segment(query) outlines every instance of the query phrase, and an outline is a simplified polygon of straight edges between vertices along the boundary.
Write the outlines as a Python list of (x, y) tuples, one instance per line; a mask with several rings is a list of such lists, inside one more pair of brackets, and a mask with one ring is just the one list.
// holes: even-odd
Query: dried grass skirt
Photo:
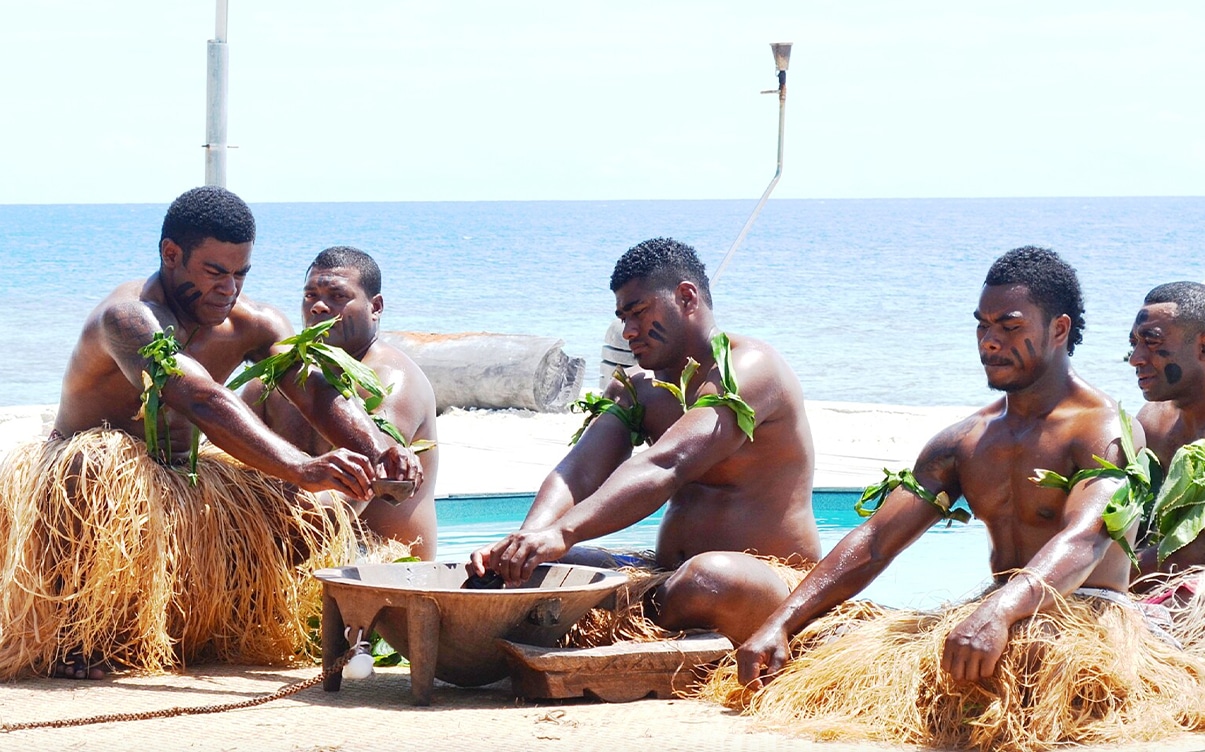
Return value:
[(185, 474), (152, 461), (143, 442), (119, 431), (93, 429), (72, 437), (25, 445), (7, 454), (0, 469), (0, 679), (51, 673), (59, 662), (77, 653), (90, 661), (101, 657), (119, 666), (142, 671), (160, 671), (198, 660), (277, 665), (313, 655), (308, 623), (320, 613), (320, 588), (309, 575), (317, 568), (345, 564), (353, 550), (353, 529), (344, 509), (313, 510), (311, 497), (272, 477), (245, 467), (212, 446), (203, 448), (198, 467), (199, 483), (191, 488)]
[(731, 658), (708, 678), (699, 695), (751, 713), (771, 727), (820, 739), (865, 739), (948, 748), (977, 748), (983, 750), (1044, 750), (1062, 744), (1106, 744), (1152, 740), (1205, 727), (1205, 661), (1191, 651), (1178, 650), (1149, 630), (1138, 608), (1104, 599), (1072, 596), (1058, 599), (1052, 608), (1014, 625), (994, 677), (983, 683), (954, 682), (939, 668), (944, 641), (949, 632), (979, 606), (976, 602), (947, 607), (939, 612), (889, 611), (868, 602), (848, 602), (812, 623), (792, 641), (793, 661), (765, 687), (753, 693), (739, 685)]

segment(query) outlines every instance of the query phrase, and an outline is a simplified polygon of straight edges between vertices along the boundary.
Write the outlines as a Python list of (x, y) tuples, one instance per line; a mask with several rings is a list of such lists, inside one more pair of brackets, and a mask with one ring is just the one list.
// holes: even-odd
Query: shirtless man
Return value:
[[(1205, 438), (1205, 284), (1183, 281), (1160, 285), (1149, 291), (1131, 329), (1129, 362), (1135, 369), (1139, 386), (1147, 403), (1138, 411), (1137, 419), (1146, 434), (1148, 445), (1165, 469), (1180, 446)], [(1195, 565), (1205, 564), (1205, 538), (1198, 538), (1172, 554), (1159, 567), (1154, 546), (1138, 552), (1143, 575), (1156, 571), (1173, 572)]]
[[(1111, 399), (1078, 378), (1070, 367), (1069, 356), (1082, 338), (1082, 298), (1074, 270), (1049, 250), (1027, 247), (1011, 251), (995, 261), (988, 274), (975, 313), (980, 356), (991, 388), (1005, 392), (1003, 398), (937, 434), (922, 451), (915, 465), (915, 479), (930, 493), (965, 498), (973, 513), (986, 524), (991, 543), (990, 564), (1001, 584), (946, 638), (941, 667), (955, 679), (973, 681), (992, 675), (1007, 642), (1011, 625), (1051, 603), (1051, 590), (1067, 594), (1082, 586), (1126, 592), (1130, 564), (1124, 552), (1109, 537), (1100, 515), (1120, 481), (1100, 478), (1079, 483), (1069, 492), (1039, 487), (1029, 480), (1036, 468), (1051, 469), (1069, 478), (1077, 469), (1097, 466), (1093, 454), (1123, 465), (1118, 407)], [(739, 681), (756, 688), (789, 660), (788, 640), (811, 620), (860, 592), (901, 552), (944, 515), (938, 508), (902, 487), (895, 489), (872, 517), (846, 536), (737, 652)], [(1141, 430), (1134, 439), (1141, 448)]]
[[(738, 640), (748, 635), (790, 590), (756, 554), (815, 561), (821, 551), (811, 504), (814, 452), (799, 381), (777, 352), (764, 342), (731, 334), (731, 359), (742, 398), (756, 411), (755, 442), (739, 429), (735, 412), (725, 406), (683, 408), (671, 391), (653, 386), (653, 378), (677, 384), (689, 357), (701, 364), (685, 391), (686, 404), (724, 391), (710, 342), (719, 331), (714, 321), (707, 276), (693, 249), (672, 239), (656, 238), (632, 247), (617, 263), (610, 281), (624, 335), (640, 367), (627, 370), (645, 414), (639, 428), (652, 442), (649, 448), (633, 455), (632, 430), (613, 414), (601, 414), (543, 483), (521, 529), (495, 545), (473, 553), (469, 568), (479, 576), (492, 569), (510, 583), (525, 581), (539, 563), (563, 559), (574, 545), (627, 527), (650, 515), (669, 500), (656, 543), (656, 565), (676, 572), (653, 598), (659, 610), (655, 621), (664, 628), (710, 627)], [(604, 395), (627, 409), (633, 404), (620, 381), (612, 380)]]
[[(331, 328), (326, 343), (340, 347), (374, 370), (390, 393), (376, 413), (391, 421), (410, 444), (417, 440), (436, 441), (436, 401), (431, 385), (417, 365), (400, 350), (378, 339), (379, 321), (384, 308), (379, 267), (371, 256), (355, 248), (340, 246), (322, 250), (307, 270), (302, 307), (303, 320), (308, 328), (338, 315), (341, 320)], [(352, 505), (369, 528), (380, 535), (410, 544), (412, 554), (424, 560), (435, 560), (437, 531), (433, 488), (439, 460), (437, 446), (419, 455), (425, 481), (410, 498), (392, 503), (377, 498), (366, 505)], [(316, 455), (332, 450), (330, 442), (317, 432), (292, 404), (276, 393), (261, 401), (263, 386), (257, 380), (248, 384), (243, 397), (267, 425), (304, 451)]]
[(106, 426), (141, 437), (144, 432), (139, 410), (147, 359), (138, 353), (155, 335), (170, 329), (184, 348), (175, 358), (183, 374), (169, 379), (162, 392), (162, 404), (182, 417), (163, 426), (179, 456), (188, 450), (194, 424), (214, 444), (248, 465), (310, 491), (335, 490), (355, 499), (371, 498), (371, 482), (382, 465), (388, 477), (421, 479), (421, 468), (415, 456), (378, 430), (359, 405), (345, 399), (319, 376), (299, 386), (292, 374), (281, 380), (280, 389), (315, 426), (342, 448), (312, 457), (271, 431), (224, 382), (241, 364), (262, 359), (278, 349), (273, 344), (293, 334), (287, 318), (274, 308), (239, 297), (248, 270), (256, 232), (253, 216), (243, 200), (221, 188), (209, 186), (188, 191), (174, 201), (165, 217), (159, 249), (160, 269), (146, 280), (121, 284), (90, 313), (67, 367), (54, 429), (64, 437), (90, 428)]

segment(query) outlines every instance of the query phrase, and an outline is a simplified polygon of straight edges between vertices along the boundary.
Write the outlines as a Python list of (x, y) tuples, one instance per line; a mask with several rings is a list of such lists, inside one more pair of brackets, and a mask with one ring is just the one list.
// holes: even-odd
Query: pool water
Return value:
[[(969, 525), (938, 523), (897, 558), (860, 596), (889, 606), (927, 608), (969, 596), (981, 590), (989, 578), (987, 534), (982, 522), (974, 519)], [(439, 524), (438, 557), (441, 561), (466, 561), (473, 550), (498, 540), (521, 525), (533, 499), (531, 494), (480, 496), (451, 496), (436, 500)], [(853, 510), (860, 491), (844, 490), (814, 492), (813, 505), (825, 553), (862, 520)], [(591, 544), (617, 549), (653, 549), (663, 509), (628, 529), (594, 540)]]

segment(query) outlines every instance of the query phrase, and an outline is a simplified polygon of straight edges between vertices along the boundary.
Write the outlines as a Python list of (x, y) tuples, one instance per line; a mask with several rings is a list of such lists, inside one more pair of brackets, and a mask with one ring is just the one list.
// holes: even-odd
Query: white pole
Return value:
[(227, 30), (227, 0), (217, 0), (215, 39), (209, 40), (207, 46), (207, 102), (205, 158), (205, 184), (226, 187), (228, 51), (226, 40)]
[(710, 278), (710, 282), (713, 286), (729, 263), (733, 255), (745, 238), (780, 178), (782, 173), (785, 126), (786, 76), (791, 48), (791, 43), (771, 43), (772, 50), (775, 60), (779, 85), (776, 90), (770, 90), (762, 93), (777, 93), (779, 100), (779, 112), (777, 154), (777, 165), (775, 174), (737, 237)]

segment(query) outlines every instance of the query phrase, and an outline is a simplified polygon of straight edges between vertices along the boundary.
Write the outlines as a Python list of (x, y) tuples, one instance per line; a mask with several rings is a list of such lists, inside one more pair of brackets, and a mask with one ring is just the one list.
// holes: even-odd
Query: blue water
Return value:
[[(972, 313), (987, 266), (1004, 250), (1027, 243), (1054, 247), (1081, 271), (1089, 328), (1072, 361), (1083, 376), (1135, 409), (1142, 401), (1124, 357), (1129, 326), (1147, 289), (1171, 279), (1205, 280), (1205, 198), (1057, 198), (1053, 199), (770, 200), (714, 292), (718, 322), (726, 329), (765, 338), (786, 355), (810, 398), (919, 405), (978, 404), (990, 399), (976, 355)], [(653, 235), (672, 235), (695, 245), (710, 269), (716, 267), (755, 204), (751, 201), (702, 201), (254, 204), (260, 232), (245, 295), (278, 305), (299, 324), (299, 289), (308, 261), (327, 244), (353, 244), (374, 254), (383, 267), (386, 329), (527, 333), (564, 338), (568, 354), (587, 358), (592, 378), (604, 332), (613, 315), (614, 301), (606, 285), (614, 260), (630, 245)], [(0, 260), (7, 317), (0, 331), (0, 404), (55, 403), (64, 366), (86, 313), (120, 281), (145, 277), (157, 267), (158, 230), (166, 204), (154, 205), (0, 205)]]
[[(976, 519), (968, 525), (939, 523), (932, 528), (890, 565), (884, 573), (863, 592), (864, 597), (889, 606), (926, 608), (966, 597), (981, 590), (990, 577), (986, 528)], [(439, 522), (438, 559), (445, 561), (465, 562), (471, 552), (484, 545), (495, 542), (520, 526), (532, 501), (532, 494), (440, 498), (436, 503)], [(852, 492), (817, 491), (812, 498), (823, 550), (827, 552), (850, 530), (863, 520), (852, 510), (859, 494)], [(617, 550), (648, 550), (654, 548), (662, 511), (627, 529), (589, 543)]]

